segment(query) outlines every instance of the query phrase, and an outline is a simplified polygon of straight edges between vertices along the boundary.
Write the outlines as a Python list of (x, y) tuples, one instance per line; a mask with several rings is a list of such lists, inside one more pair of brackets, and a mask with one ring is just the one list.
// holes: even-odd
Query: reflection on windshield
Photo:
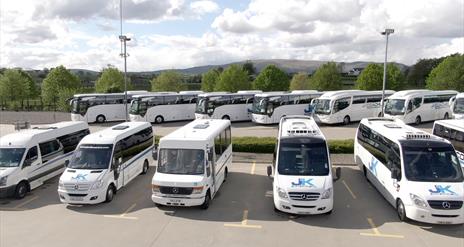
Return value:
[(459, 161), (452, 146), (448, 147), (433, 148), (431, 147), (403, 147), (405, 169), (406, 177), (411, 181), (434, 182), (463, 182), (463, 176)]
[(387, 99), (386, 102), (385, 109), (385, 113), (391, 115), (403, 115), (405, 112), (405, 100), (399, 99)]
[(112, 150), (113, 145), (81, 145), (75, 152), (71, 161), (68, 167), (74, 169), (107, 169), (109, 166), (111, 158)]
[(25, 151), (25, 148), (0, 148), (0, 167), (18, 167)]
[(464, 98), (460, 98), (456, 99), (453, 111), (455, 112), (453, 113), (460, 114), (464, 114)]
[(315, 109), (314, 110), (316, 114), (330, 114), (331, 109), (330, 108), (330, 102), (332, 102), (328, 99), (318, 99), (314, 100), (314, 105)]
[(160, 152), (157, 172), (170, 174), (191, 175), (200, 175), (204, 174), (204, 166), (205, 162), (204, 155), (204, 150), (186, 149), (161, 149)]
[(326, 146), (324, 142), (312, 143), (304, 140), (308, 138), (297, 139), (293, 138), (292, 139), (286, 140), (282, 139), (279, 146), (278, 170), (279, 174), (286, 175), (293, 175), (295, 176), (299, 175), (324, 176), (329, 174), (329, 165)]

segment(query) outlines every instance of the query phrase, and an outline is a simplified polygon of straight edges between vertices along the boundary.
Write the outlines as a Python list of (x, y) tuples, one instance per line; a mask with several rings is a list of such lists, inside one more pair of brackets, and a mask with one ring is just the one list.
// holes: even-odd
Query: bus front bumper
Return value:
[(103, 189), (97, 190), (93, 190), (85, 191), (88, 193), (75, 193), (68, 191), (59, 189), (58, 191), (59, 197), (61, 202), (67, 204), (96, 204), (104, 202), (106, 199), (106, 191)]
[(427, 208), (428, 209), (420, 208), (415, 206), (409, 205), (405, 205), (406, 215), (408, 218), (416, 221), (421, 222), (435, 224), (464, 224), (464, 208), (456, 210), (439, 210)]
[(292, 214), (307, 215), (311, 215), (322, 214), (327, 213), (333, 209), (333, 201), (329, 199), (322, 199), (309, 203), (294, 202), (289, 200), (278, 199), (274, 199), (274, 204), (276, 208), (280, 211)]
[(12, 186), (5, 187), (1, 187), (0, 190), (0, 198), (4, 198), (11, 197), (14, 195), (16, 187), (16, 185), (10, 185)]
[(181, 197), (183, 198), (175, 197), (168, 197), (168, 195), (152, 194), (151, 198), (154, 203), (169, 206), (186, 206), (184, 207), (198, 206), (202, 205), (205, 199), (204, 196), (191, 198), (189, 197)]

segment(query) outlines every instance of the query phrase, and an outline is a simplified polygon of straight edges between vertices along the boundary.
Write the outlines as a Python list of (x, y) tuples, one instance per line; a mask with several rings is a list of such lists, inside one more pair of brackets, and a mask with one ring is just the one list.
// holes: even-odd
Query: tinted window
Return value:
[(52, 153), (59, 151), (60, 147), (60, 145), (57, 140), (54, 140), (50, 141), (42, 143), (39, 144), (40, 151), (42, 156), (46, 156)]
[(121, 148), (121, 152), (123, 163), (129, 160), (138, 154), (145, 150), (153, 144), (152, 128), (149, 127), (125, 138), (118, 143), (118, 149)]
[(350, 104), (351, 98), (347, 97), (349, 98), (345, 98), (341, 99), (335, 101), (334, 106), (334, 112), (337, 112), (347, 108)]
[(57, 139), (62, 143), (63, 147), (64, 153), (66, 153), (74, 151), (77, 146), (82, 139), (84, 137), (90, 133), (89, 129), (84, 129), (86, 130), (83, 130), (59, 137)]
[(381, 102), (381, 97), (379, 96), (377, 97), (371, 97), (367, 98), (367, 101), (368, 103)]
[(353, 100), (353, 104), (364, 104), (366, 102), (366, 98), (361, 96), (361, 98), (359, 95), (358, 97), (354, 97)]
[(26, 160), (34, 161), (35, 160), (38, 158), (38, 151), (37, 146), (33, 146), (35, 147), (31, 147), (28, 152), (26, 156)]
[(288, 138), (286, 139), (281, 139), (279, 144), (278, 167), (277, 167), (279, 174), (296, 176), (300, 175), (305, 176), (324, 176), (329, 174), (329, 162), (326, 145), (323, 140), (308, 138)]
[(222, 154), (221, 136), (220, 134), (216, 136), (214, 140), (215, 150), (216, 158), (216, 162)]
[[(394, 157), (394, 155), (399, 155), (399, 147), (393, 142), (377, 132), (371, 129), (363, 124), (360, 124), (358, 134), (357, 136), (359, 144), (362, 146), (378, 160), (382, 163), (390, 170), (393, 164), (387, 161), (396, 162), (395, 165), (398, 165), (397, 157)], [(387, 159), (387, 154), (391, 155)]]

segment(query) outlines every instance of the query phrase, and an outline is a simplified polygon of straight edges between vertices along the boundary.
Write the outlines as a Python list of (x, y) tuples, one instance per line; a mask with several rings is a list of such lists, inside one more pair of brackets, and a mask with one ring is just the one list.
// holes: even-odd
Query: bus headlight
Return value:
[(192, 194), (201, 194), (203, 190), (203, 186), (199, 186), (201, 187), (193, 187)]
[(94, 190), (101, 188), (103, 185), (103, 180), (98, 180), (93, 184), (91, 189)]
[(322, 193), (321, 199), (329, 199), (331, 196), (332, 192), (332, 188), (330, 188), (326, 190)]
[(416, 206), (425, 208), (427, 207), (427, 203), (422, 199), (418, 196), (414, 194), (410, 193), (410, 197), (414, 205), (416, 205)]
[(152, 192), (155, 193), (160, 193), (160, 186), (153, 184), (152, 185)]
[(7, 182), (7, 180), (8, 176), (4, 176), (0, 178), (0, 186), (6, 186)]
[(288, 198), (288, 196), (286, 192), (284, 192), (286, 191), (278, 187), (277, 188), (276, 186), (279, 197), (284, 199)]

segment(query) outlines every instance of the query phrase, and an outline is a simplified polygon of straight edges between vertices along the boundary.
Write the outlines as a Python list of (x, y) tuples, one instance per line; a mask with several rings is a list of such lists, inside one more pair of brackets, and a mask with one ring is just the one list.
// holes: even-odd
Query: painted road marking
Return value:
[(126, 216), (136, 205), (136, 203), (135, 203), (133, 204), (126, 210), (121, 214), (119, 215), (104, 215), (104, 217), (111, 218), (116, 218), (125, 219), (136, 220), (139, 218), (135, 217)]
[(398, 235), (384, 234), (380, 233), (380, 232), (374, 223), (372, 219), (373, 218), (367, 218), (367, 220), (372, 229), (374, 233), (360, 233), (360, 235), (365, 236), (381, 237), (392, 238), (404, 238), (404, 236), (402, 235)]
[(35, 196), (31, 198), (30, 199), (23, 202), (14, 207), (14, 209), (19, 209), (33, 201), (39, 198), (39, 196)]
[(256, 162), (254, 161), (253, 160), (252, 168), (251, 169), (251, 173), (250, 171), (251, 175), (253, 175), (255, 174), (256, 165)]
[(342, 180), (342, 182), (353, 198), (353, 199), (357, 199), (356, 195), (354, 193), (350, 188), (346, 182), (344, 181), (346, 180)]
[(243, 214), (243, 218), (242, 219), (241, 224), (224, 224), (225, 227), (232, 227), (245, 228), (249, 228), (260, 229), (263, 227), (260, 225), (248, 225), (248, 210), (244, 210)]

